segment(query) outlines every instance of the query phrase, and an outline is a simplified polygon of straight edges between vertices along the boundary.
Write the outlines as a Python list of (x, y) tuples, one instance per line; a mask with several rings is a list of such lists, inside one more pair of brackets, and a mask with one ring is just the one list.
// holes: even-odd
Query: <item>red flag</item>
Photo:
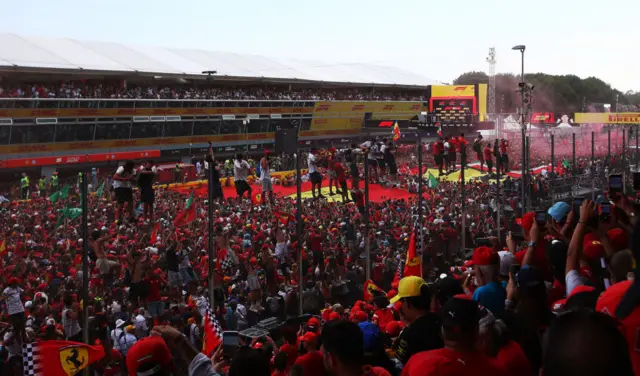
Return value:
[(251, 198), (252, 204), (256, 205), (260, 205), (261, 203), (262, 196), (262, 192), (258, 191), (257, 192), (252, 194)]
[[(371, 280), (367, 280), (364, 285), (364, 300), (366, 301), (370, 301), (376, 295), (386, 295), (386, 293)], [(378, 292), (378, 294), (375, 293)]]
[(443, 135), (442, 128), (440, 123), (437, 123), (438, 127), (438, 129), (437, 133), (439, 137), (443, 137)]
[(181, 227), (187, 225), (195, 220), (196, 216), (196, 206), (195, 204), (191, 204), (187, 209), (178, 214), (174, 221), (174, 226), (177, 227)]
[(287, 225), (290, 221), (294, 221), (296, 219), (295, 218), (292, 214), (284, 212), (276, 211), (274, 211), (274, 213), (275, 217), (279, 219), (282, 224)]
[(401, 134), (397, 120), (394, 124), (393, 131), (393, 140), (394, 142), (401, 138)]
[(150, 239), (152, 244), (155, 244), (157, 240), (158, 235), (160, 230), (160, 224), (158, 221), (154, 226), (152, 231)]
[(421, 258), (417, 255), (416, 246), (416, 235), (414, 230), (411, 235), (406, 261), (404, 266), (404, 270), (403, 277), (414, 276), (421, 277)]
[(207, 356), (212, 356), (214, 351), (217, 347), (222, 341), (222, 329), (210, 308), (208, 308), (204, 318), (203, 333), (203, 345), (202, 352)]
[(24, 371), (25, 375), (48, 376), (68, 376), (75, 375), (93, 363), (101, 359), (106, 355), (102, 346), (91, 346), (81, 343), (66, 341), (43, 341), (41, 342), (28, 343), (23, 346)]

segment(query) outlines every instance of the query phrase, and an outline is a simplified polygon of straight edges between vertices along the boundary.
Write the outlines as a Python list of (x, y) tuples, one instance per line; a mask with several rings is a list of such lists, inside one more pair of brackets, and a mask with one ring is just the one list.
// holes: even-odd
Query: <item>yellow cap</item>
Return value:
[(401, 279), (398, 285), (398, 291), (397, 295), (393, 297), (390, 301), (391, 305), (395, 303), (399, 300), (403, 298), (416, 297), (421, 295), (421, 287), (426, 284), (422, 278), (415, 276), (409, 276)]

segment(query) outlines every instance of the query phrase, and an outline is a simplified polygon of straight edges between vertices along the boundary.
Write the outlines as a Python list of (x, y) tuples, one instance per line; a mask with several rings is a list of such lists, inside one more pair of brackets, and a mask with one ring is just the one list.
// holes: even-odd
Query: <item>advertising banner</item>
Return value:
[(575, 113), (575, 123), (582, 124), (640, 124), (640, 113)]
[(464, 97), (475, 97), (475, 85), (460, 85), (454, 86), (446, 85), (431, 85), (431, 98), (441, 98)]
[(97, 163), (111, 161), (116, 161), (134, 159), (147, 159), (161, 157), (160, 150), (144, 150), (146, 151), (124, 152), (106, 153), (79, 155), (43, 157), (11, 159), (0, 161), (0, 168), (15, 168), (41, 166), (64, 165), (86, 163)]

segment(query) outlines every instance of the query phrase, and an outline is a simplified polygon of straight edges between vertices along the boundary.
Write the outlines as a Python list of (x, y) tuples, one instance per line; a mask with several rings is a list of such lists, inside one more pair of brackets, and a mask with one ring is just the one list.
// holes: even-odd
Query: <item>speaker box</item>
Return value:
[(277, 154), (284, 153), (291, 154), (296, 152), (297, 142), (297, 129), (281, 129), (276, 131), (275, 140), (275, 151)]

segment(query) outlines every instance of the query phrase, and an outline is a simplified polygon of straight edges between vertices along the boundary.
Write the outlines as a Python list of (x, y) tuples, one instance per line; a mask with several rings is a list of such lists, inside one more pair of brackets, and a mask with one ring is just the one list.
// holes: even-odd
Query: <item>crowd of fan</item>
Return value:
[(346, 88), (342, 89), (304, 88), (290, 88), (286, 86), (270, 86), (266, 85), (256, 86), (218, 87), (209, 84), (196, 86), (178, 85), (124, 85), (120, 83), (91, 83), (74, 81), (55, 84), (48, 84), (0, 85), (0, 98), (58, 98), (79, 99), (84, 98), (103, 99), (146, 99), (235, 100), (396, 100), (400, 101), (417, 100), (424, 100), (424, 96), (417, 93), (397, 92), (378, 92), (369, 88), (356, 89)]
[[(501, 232), (507, 238), (497, 239), (495, 183), (479, 180), (467, 185), (465, 214), (460, 203), (460, 183), (441, 180), (436, 187), (426, 181), (423, 216), (417, 221), (415, 200), (387, 199), (369, 204), (371, 279), (378, 287), (365, 280), (364, 201), (354, 188), (355, 203), (319, 199), (303, 201), (303, 238), (296, 237), (295, 200), (278, 196), (261, 204), (232, 197), (209, 202), (195, 195), (195, 221), (177, 228), (175, 220), (185, 209), (187, 197), (171, 189), (157, 187), (153, 193), (153, 212), (144, 211), (126, 219), (119, 217), (119, 198), (109, 191), (88, 198), (89, 238), (83, 240), (79, 219), (58, 220), (65, 208), (80, 206), (77, 194), (54, 203), (46, 197), (52, 192), (30, 194), (31, 201), (2, 202), (0, 225), (4, 230), (0, 272), (2, 329), (0, 375), (22, 375), (21, 343), (37, 340), (64, 339), (81, 341), (84, 334), (104, 347), (107, 356), (92, 366), (98, 375), (183, 375), (400, 375), (565, 375), (640, 375), (640, 358), (636, 351), (637, 302), (633, 286), (637, 240), (637, 206), (622, 194), (585, 202), (579, 208), (560, 201), (546, 208), (545, 222), (531, 212), (504, 217), (519, 211), (517, 195), (505, 196)], [(297, 320), (301, 298), (303, 313), (315, 316), (266, 336), (245, 340), (233, 357), (223, 357), (222, 346), (214, 353), (201, 354), (204, 318), (210, 308), (224, 330), (244, 330), (269, 317)], [(217, 252), (214, 268), (209, 271), (207, 205), (215, 205), (214, 245)], [(81, 303), (83, 247), (87, 241), (89, 252), (89, 300)], [(398, 170), (412, 170), (416, 155), (407, 150), (397, 155)], [(422, 262), (405, 259), (411, 242), (421, 244)], [(82, 333), (82, 304), (89, 306), (89, 333)], [(210, 306), (207, 289), (210, 272), (215, 280), (215, 302)], [(598, 206), (611, 201), (615, 209), (609, 217), (599, 213)], [(461, 251), (462, 230), (472, 254), (467, 258)], [(317, 172), (329, 175), (316, 157)], [(240, 158), (234, 162), (234, 169), (245, 166)], [(135, 202), (148, 193), (135, 192)], [(425, 163), (432, 164), (430, 155), (425, 153)], [(380, 168), (376, 180), (385, 180)], [(368, 155), (356, 163), (369, 163)], [(520, 180), (507, 181), (516, 188)]]

